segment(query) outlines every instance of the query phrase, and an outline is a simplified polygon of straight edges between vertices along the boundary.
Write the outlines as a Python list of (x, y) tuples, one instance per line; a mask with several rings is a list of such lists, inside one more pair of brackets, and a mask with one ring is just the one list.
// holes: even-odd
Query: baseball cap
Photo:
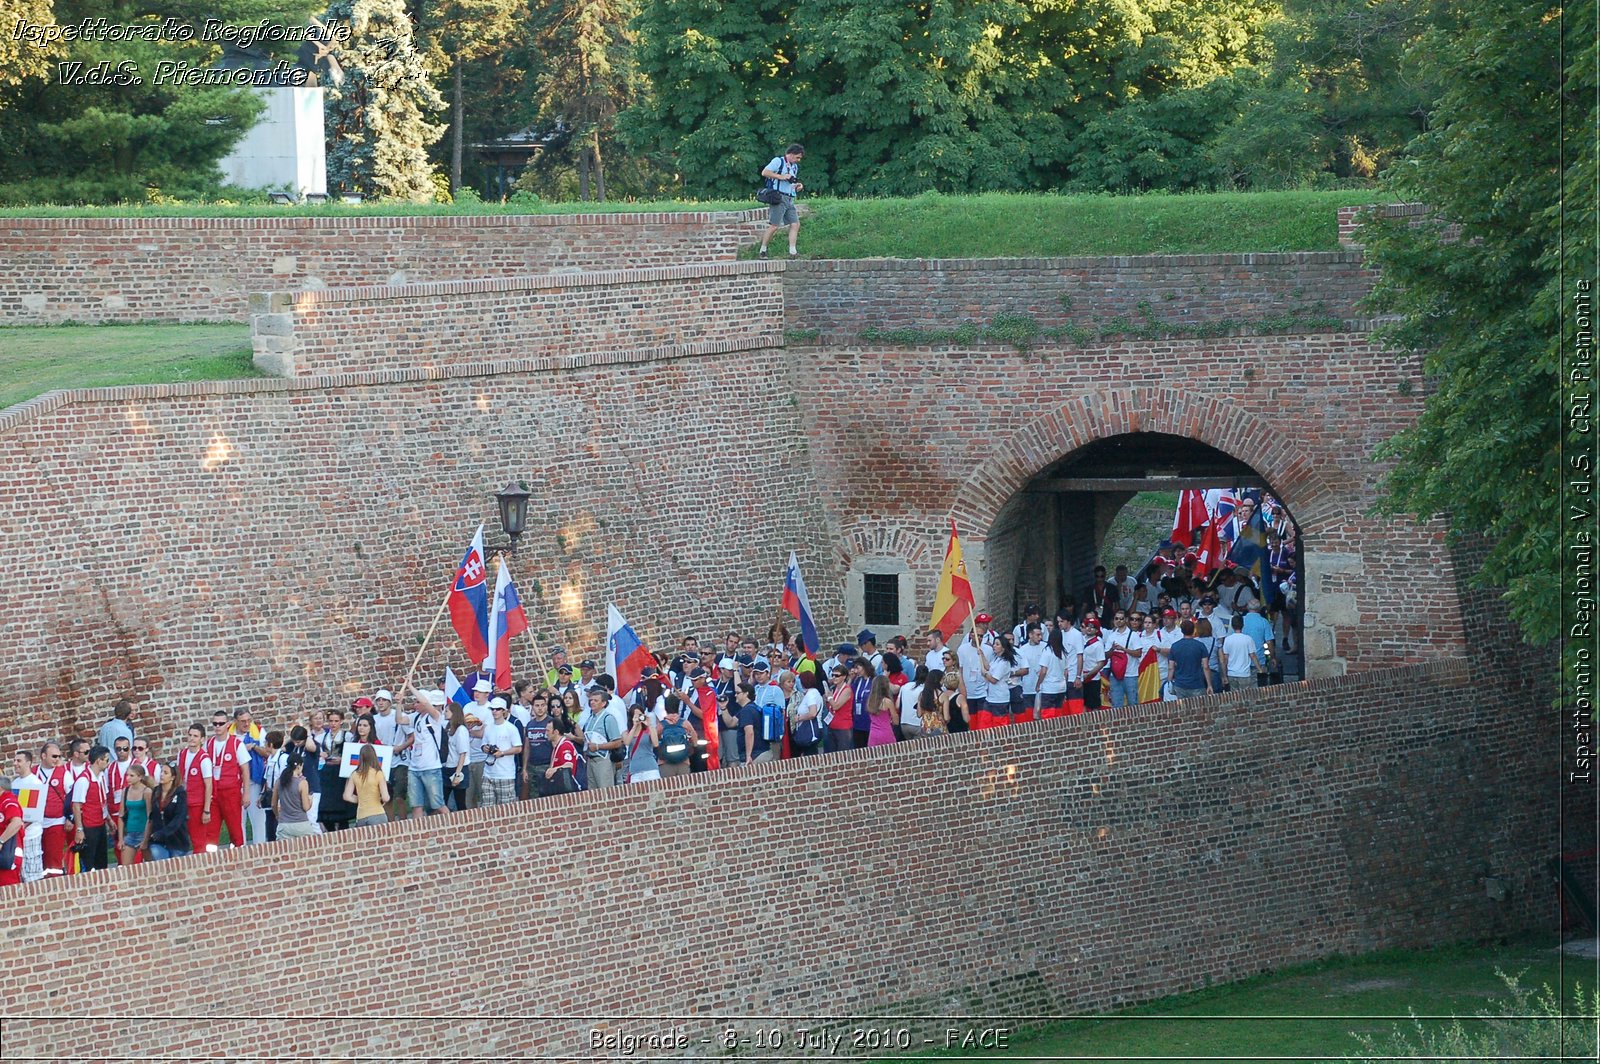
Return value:
[(717, 667), (721, 669), (726, 669), (730, 670), (736, 667), (735, 659), (726, 656), (717, 661)]
[(758, 657), (754, 660), (753, 665), (756, 670), (763, 670), (770, 671), (770, 663), (765, 657)]
[(597, 668), (596, 662), (591, 659), (586, 659), (579, 663), (579, 669), (593, 669)]
[(982, 624), (992, 623), (993, 619), (992, 615), (985, 613), (978, 613), (974, 619), (975, 623)]
[(504, 698), (500, 697), (495, 697), (490, 700), (489, 705), (490, 709), (507, 709), (507, 704)]
[(697, 680), (706, 679), (708, 674), (705, 669), (697, 667), (690, 671), (689, 676), (690, 680)]
[(570, 675), (573, 670), (569, 664), (563, 664), (557, 668), (558, 674), (566, 674)]
[(379, 689), (374, 696), (375, 699), (393, 701), (393, 694), (387, 689)]
[(372, 700), (362, 696), (351, 703), (351, 709), (370, 709), (374, 708), (374, 704)]
[(836, 655), (847, 656), (852, 656), (857, 653), (857, 649), (854, 645), (841, 643), (836, 650)]

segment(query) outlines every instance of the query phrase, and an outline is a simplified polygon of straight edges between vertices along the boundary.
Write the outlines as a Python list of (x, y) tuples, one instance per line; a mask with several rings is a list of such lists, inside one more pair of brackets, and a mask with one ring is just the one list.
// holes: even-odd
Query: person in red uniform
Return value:
[(64, 810), (63, 839), (64, 851), (61, 856), (60, 871), (65, 874), (72, 874), (78, 871), (79, 862), (75, 862), (73, 848), (77, 825), (72, 798), (79, 780), (90, 772), (88, 757), (90, 745), (88, 740), (79, 738), (69, 743), (69, 755), (62, 780), (64, 787)]
[(121, 817), (123, 796), (127, 786), (127, 769), (132, 763), (131, 739), (116, 738), (112, 750), (112, 758), (105, 772), (105, 784), (108, 798), (109, 814), (113, 824), (119, 823)]
[(191, 848), (192, 853), (204, 853), (216, 843), (212, 831), (215, 820), (212, 811), (214, 783), (214, 769), (204, 747), (204, 726), (198, 723), (189, 726), (187, 733), (188, 748), (180, 752), (177, 762), (177, 769), (181, 783), (184, 788)]
[(24, 830), (23, 812), (15, 794), (8, 789), (0, 791), (0, 855), (4, 855), (8, 845), (14, 849), (14, 858), (9, 861), (0, 860), (0, 886), (20, 885), (23, 858)]
[(214, 844), (220, 840), (220, 827), (226, 826), (230, 836), (230, 846), (239, 847), (245, 844), (242, 814), (244, 806), (248, 752), (238, 737), (231, 732), (231, 720), (219, 710), (211, 718), (213, 733), (206, 745), (206, 752), (212, 763), (214, 781), (212, 799), (214, 828), (210, 841)]
[(65, 861), (68, 851), (65, 819), (70, 813), (71, 784), (69, 783), (61, 749), (58, 744), (51, 742), (41, 746), (37, 774), (44, 783), (44, 805), (42, 817), (41, 854), (45, 876), (60, 875), (65, 871)]
[(109, 842), (108, 838), (109, 798), (106, 790), (104, 773), (110, 761), (110, 751), (102, 746), (94, 746), (89, 753), (89, 771), (79, 776), (75, 783), (72, 798), (76, 825), (75, 840), (78, 850), (80, 871), (104, 870), (109, 867)]
[(133, 763), (140, 765), (146, 772), (149, 784), (154, 789), (159, 789), (159, 783), (163, 767), (160, 761), (156, 758), (148, 740), (143, 738), (136, 738), (133, 743)]

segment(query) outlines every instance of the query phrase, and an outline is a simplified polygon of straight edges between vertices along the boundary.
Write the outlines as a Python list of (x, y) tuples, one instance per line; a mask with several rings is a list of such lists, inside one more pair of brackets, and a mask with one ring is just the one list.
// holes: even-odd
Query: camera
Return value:
[(483, 744), (481, 748), (483, 753), (488, 757), (494, 757), (499, 753), (499, 749), (496, 745), (490, 744)]

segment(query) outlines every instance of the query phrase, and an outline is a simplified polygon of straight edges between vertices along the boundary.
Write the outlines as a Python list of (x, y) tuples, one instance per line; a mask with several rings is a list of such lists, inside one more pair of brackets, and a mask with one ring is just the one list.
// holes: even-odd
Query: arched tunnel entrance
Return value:
[[(1117, 565), (1125, 565), (1135, 582), (1147, 585), (1139, 604), (1153, 608), (1162, 589), (1178, 600), (1222, 593), (1227, 583), (1244, 583), (1240, 577), (1219, 577), (1225, 567), (1247, 576), (1256, 596), (1263, 601), (1278, 633), (1279, 669), (1286, 682), (1306, 676), (1300, 619), (1304, 616), (1304, 550), (1286, 500), (1250, 465), (1216, 448), (1178, 435), (1137, 431), (1098, 439), (1071, 452), (1033, 476), (999, 511), (985, 542), (985, 563), (991, 607), (1020, 619), (1027, 604), (1039, 604), (1047, 614), (1069, 605), (1080, 612), (1091, 600), (1097, 564), (1113, 576)], [(1208, 516), (1226, 531), (1206, 573), (1198, 533), (1190, 547), (1161, 547), (1171, 534), (1177, 503), (1185, 491), (1209, 492)], [(1134, 499), (1157, 500), (1166, 506), (1166, 518), (1145, 521), (1149, 542), (1106, 542), (1117, 516)], [(1165, 582), (1150, 566), (1158, 551), (1177, 565), (1178, 572)], [(1186, 559), (1204, 574), (1199, 580), (1187, 575)]]

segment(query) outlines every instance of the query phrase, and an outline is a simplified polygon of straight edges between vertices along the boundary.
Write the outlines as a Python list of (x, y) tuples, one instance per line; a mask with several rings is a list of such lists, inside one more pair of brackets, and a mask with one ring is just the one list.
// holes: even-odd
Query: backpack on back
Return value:
[(678, 764), (686, 762), (691, 754), (688, 733), (681, 723), (667, 723), (662, 725), (657, 754), (662, 761), (669, 764)]

